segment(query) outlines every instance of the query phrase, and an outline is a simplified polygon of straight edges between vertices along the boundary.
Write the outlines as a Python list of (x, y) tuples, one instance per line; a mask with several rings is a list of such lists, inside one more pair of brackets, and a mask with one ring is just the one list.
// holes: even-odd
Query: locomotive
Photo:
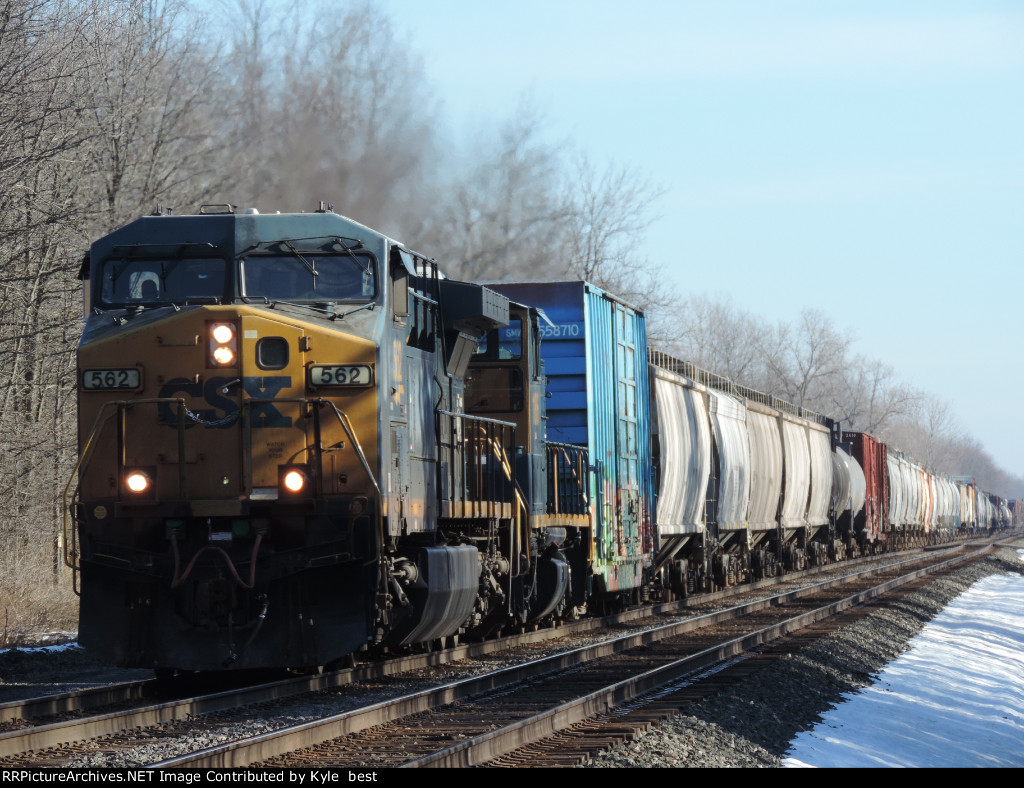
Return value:
[[(263, 215), (208, 205), (198, 216), (146, 216), (92, 244), (87, 267), (88, 319), (78, 350), (80, 459), (71, 496), (69, 553), (80, 595), (80, 643), (118, 665), (152, 667), (158, 671), (327, 666), (369, 645), (393, 648), (534, 621), (583, 596), (584, 570), (570, 583), (570, 563), (584, 561), (580, 527), (589, 521), (583, 494), (572, 487), (585, 476), (577, 449), (557, 449), (565, 514), (545, 511), (547, 448), (541, 445), (542, 379), (532, 334), (540, 317), (535, 310), (513, 308), (516, 333), (493, 334), (510, 326), (510, 301), (485, 287), (442, 279), (433, 260), (324, 207), (310, 214)], [(515, 423), (494, 417), (494, 397), (485, 416), (465, 408), (467, 368), (490, 333), (495, 347), (489, 371), (509, 366), (523, 385), (505, 399), (527, 415)], [(516, 473), (532, 463), (535, 484), (517, 485)]]
[(78, 350), (80, 460), (67, 490), (66, 557), (81, 598), (79, 643), (115, 665), (153, 668), (158, 674), (277, 667), (312, 669), (343, 663), (359, 652), (434, 646), (610, 609), (655, 595), (668, 599), (887, 547), (887, 539), (934, 540), (993, 522), (992, 499), (965, 482), (940, 481), (868, 436), (843, 432), (831, 421), (648, 350), (643, 312), (587, 282), (467, 283), (444, 278), (434, 260), (323, 205), (313, 213), (264, 215), (205, 205), (197, 215), (143, 217), (94, 242), (83, 265), (87, 319)]

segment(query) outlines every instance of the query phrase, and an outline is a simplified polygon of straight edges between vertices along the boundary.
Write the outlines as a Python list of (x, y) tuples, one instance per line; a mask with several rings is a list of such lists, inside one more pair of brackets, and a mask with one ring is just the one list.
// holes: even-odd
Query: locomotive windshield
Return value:
[(101, 301), (108, 305), (147, 305), (173, 302), (182, 303), (189, 301), (220, 301), (224, 296), (226, 262), (219, 258), (141, 259), (112, 258), (103, 263), (101, 275)]
[(330, 302), (343, 301), (365, 301), (376, 296), (376, 282), (371, 258), (367, 255), (348, 253), (344, 254), (301, 251), (290, 254), (254, 254), (243, 259), (241, 266), (243, 294), (246, 298), (264, 298), (269, 300)]

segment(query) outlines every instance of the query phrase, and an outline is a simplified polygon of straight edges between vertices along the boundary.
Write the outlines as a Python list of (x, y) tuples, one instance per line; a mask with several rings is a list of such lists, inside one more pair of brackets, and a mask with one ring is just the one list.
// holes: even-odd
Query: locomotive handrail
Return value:
[(340, 410), (333, 401), (322, 399), (315, 400), (321, 405), (325, 403), (330, 405), (350, 440), (357, 455), (374, 487), (376, 493), (375, 512), (378, 522), (378, 531), (380, 535), (380, 541), (375, 546), (375, 554), (367, 561), (367, 565), (379, 561), (385, 540), (383, 513), (383, 497), (382, 492), (373, 474), (357, 436), (346, 413)]
[[(506, 477), (512, 485), (517, 505), (515, 509), (516, 528), (514, 530), (515, 537), (510, 548), (511, 559), (510, 577), (516, 577), (529, 572), (531, 562), (530, 561), (529, 550), (523, 551), (524, 538), (523, 529), (523, 516), (528, 510), (526, 499), (516, 479), (504, 448), (491, 437), (490, 442), (493, 450)], [(515, 560), (517, 556), (526, 556), (526, 571), (521, 571), (520, 560)]]
[[(510, 544), (510, 566), (509, 579), (525, 574), (517, 557), (523, 555), (523, 548), (525, 541), (523, 533), (524, 523), (524, 515), (528, 510), (526, 499), (518, 483), (504, 447), (492, 437), (488, 440), (492, 451), (507, 481), (511, 484), (515, 501), (515, 526), (512, 530)], [(438, 414), (475, 423), (513, 429), (517, 426), (511, 422), (469, 414), (437, 409)], [(527, 560), (525, 572), (530, 570), (529, 550), (525, 553)]]
[(382, 498), (382, 493), (377, 481), (374, 476), (365, 455), (357, 436), (346, 413), (340, 410), (333, 401), (322, 399), (313, 400), (321, 405), (326, 404), (330, 405), (350, 440), (362, 465), (375, 489), (379, 500)]
[[(560, 467), (554, 467), (549, 470), (549, 478), (554, 488), (548, 502), (549, 513), (564, 514), (586, 514), (590, 505), (586, 479), (581, 478), (577, 465), (582, 462), (582, 469), (586, 469), (589, 464), (589, 448), (573, 444), (558, 443), (550, 441), (546, 444), (550, 462), (556, 463), (558, 454), (564, 459), (564, 465), (579, 490), (578, 494), (563, 494), (559, 483), (560, 477), (559, 473)], [(575, 511), (562, 511), (563, 502)]]
[(574, 450), (589, 453), (588, 447), (583, 445), (551, 441), (545, 441), (546, 445), (561, 449)]
[(515, 423), (471, 414), (454, 412), (442, 409), (436, 409), (437, 413), (442, 415), (465, 420), (486, 423), (506, 427), (514, 428), (518, 425)]
[[(319, 406), (329, 405), (337, 417), (339, 422), (352, 444), (353, 448), (375, 491), (375, 513), (378, 520), (380, 541), (374, 544), (374, 554), (366, 563), (373, 563), (379, 560), (385, 539), (383, 520), (383, 495), (348, 416), (335, 405), (331, 400), (322, 398), (293, 397), (272, 399), (262, 398), (248, 398), (243, 401), (242, 406), (250, 409), (253, 404), (273, 403), (277, 404), (291, 402), (299, 404), (318, 405), (313, 410), (315, 438), (315, 450), (317, 457), (317, 485), (322, 487), (322, 466), (321, 462), (322, 444), (320, 437)], [(251, 418), (245, 418), (244, 423), (247, 434), (245, 459), (247, 467), (245, 469), (247, 483), (252, 489), (251, 468)], [(311, 451), (308, 446), (305, 451)]]
[[(184, 482), (183, 411), (185, 404), (184, 398), (151, 398), (138, 400), (115, 400), (104, 403), (99, 410), (62, 495), (62, 521), (64, 540), (63, 551), (65, 565), (73, 570), (73, 590), (78, 594), (77, 581), (77, 573), (79, 567), (75, 559), (77, 555), (77, 528), (69, 528), (68, 516), (74, 503), (69, 503), (69, 495), (73, 502), (80, 496), (80, 474), (87, 467), (99, 436), (106, 424), (116, 413), (106, 411), (116, 408), (116, 412), (123, 414), (126, 409), (134, 406), (152, 404), (178, 404), (179, 460), (179, 494), (184, 496)], [(123, 433), (119, 451), (123, 453)], [(73, 484), (76, 488), (71, 492)]]
[[(347, 415), (336, 406), (331, 400), (322, 398), (293, 397), (289, 398), (246, 398), (242, 403), (243, 407), (250, 409), (255, 404), (271, 404), (290, 403), (317, 405), (319, 406), (330, 405), (338, 418), (340, 424), (351, 442), (359, 460), (363, 468), (366, 472), (374, 488), (378, 498), (382, 497), (382, 493), (364, 452)], [(251, 419), (245, 419), (246, 430), (251, 431)], [(313, 450), (319, 452), (321, 442), (317, 441)], [(251, 489), (251, 479), (247, 475), (247, 480)], [(315, 427), (319, 432), (319, 423)], [(306, 447), (306, 451), (310, 451), (310, 447)]]

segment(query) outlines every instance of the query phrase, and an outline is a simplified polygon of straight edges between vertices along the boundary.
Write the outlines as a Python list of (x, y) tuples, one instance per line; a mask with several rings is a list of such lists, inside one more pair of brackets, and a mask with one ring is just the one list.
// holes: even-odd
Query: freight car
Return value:
[(894, 535), (902, 542), (944, 539), (969, 522), (998, 523), (999, 504), (970, 486), (939, 480), (869, 436), (842, 433), (832, 421), (648, 350), (643, 312), (586, 282), (469, 284), (445, 279), (429, 257), (322, 206), (314, 213), (265, 215), (208, 205), (196, 216), (146, 216), (95, 242), (83, 266), (88, 320), (78, 350), (80, 460), (67, 490), (66, 554), (81, 598), (79, 640), (115, 665), (152, 667), (159, 673), (272, 667), (311, 669), (349, 659), (355, 652), (431, 646), (614, 608), (656, 594), (669, 599), (888, 547)]
[[(676, 593), (691, 593), (775, 575), (780, 569), (793, 570), (837, 560), (838, 548), (830, 517), (834, 473), (843, 475), (847, 491), (855, 486), (847, 466), (833, 456), (833, 424), (829, 419), (710, 374), (660, 353), (653, 353), (651, 370), (657, 405), (655, 468), (659, 479), (658, 530), (663, 548), (657, 564), (669, 570), (663, 581)], [(849, 497), (838, 491), (845, 505)]]
[(1010, 514), (1010, 527), (1014, 529), (1019, 529), (1024, 522), (1024, 501), (1017, 499), (1009, 499), (1007, 503)]

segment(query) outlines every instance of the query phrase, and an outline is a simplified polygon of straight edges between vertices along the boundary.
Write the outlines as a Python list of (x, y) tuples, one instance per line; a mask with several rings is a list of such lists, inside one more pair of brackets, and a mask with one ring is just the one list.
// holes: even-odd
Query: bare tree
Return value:
[(752, 387), (760, 375), (760, 350), (757, 339), (765, 329), (761, 322), (752, 316), (737, 309), (728, 296), (712, 299), (703, 295), (691, 295), (682, 301), (672, 315), (673, 332), (663, 346), (673, 356), (691, 361), (700, 367)]
[(75, 382), (73, 352), (79, 316), (73, 272), (77, 270), (81, 238), (78, 160), (87, 138), (78, 121), (82, 108), (82, 88), (89, 65), (84, 46), (100, 12), (97, 4), (85, 2), (0, 2), (0, 236), (6, 241), (0, 248), (0, 533), (6, 549), (0, 552), (0, 592), (6, 600), (35, 594), (41, 577), (60, 578), (59, 492), (70, 471)]
[(961, 462), (958, 446), (962, 445), (963, 432), (954, 417), (949, 403), (934, 396), (922, 395), (917, 402), (917, 406), (902, 418), (894, 421), (877, 434), (915, 458), (926, 467), (935, 471), (956, 474)]
[[(667, 281), (665, 260), (651, 262), (640, 253), (646, 231), (656, 218), (651, 211), (664, 192), (631, 168), (612, 164), (599, 172), (588, 156), (582, 155), (577, 158), (572, 176), (569, 181), (566, 203), (571, 208), (568, 220), (568, 270), (577, 278), (592, 282), (655, 315), (666, 310), (679, 299), (674, 289)], [(661, 331), (658, 320), (654, 320), (655, 343), (672, 334), (670, 330)]]
[(468, 167), (456, 168), (447, 183), (441, 187), (435, 217), (424, 234), (423, 246), (438, 251), (438, 259), (447, 263), (445, 270), (455, 277), (474, 281), (512, 278), (565, 277), (569, 275), (565, 254), (565, 228), (572, 212), (559, 191), (560, 160), (556, 149), (538, 139), (540, 126), (537, 116), (524, 105), (500, 131), (494, 144), (485, 146)]
[(860, 430), (876, 436), (882, 434), (889, 425), (916, 412), (923, 394), (897, 379), (893, 368), (885, 363), (858, 355), (851, 360), (844, 369), (841, 381), (832, 390), (826, 411), (841, 421), (846, 428)]
[(217, 167), (223, 144), (217, 135), (224, 85), (218, 82), (221, 72), (217, 56), (205, 48), (201, 18), (189, 15), (180, 0), (109, 0), (104, 9), (104, 23), (90, 39), (90, 60), (84, 116), (90, 139), (88, 165), (89, 184), (96, 192), (94, 231), (106, 232), (159, 206), (194, 205), (204, 200), (228, 173)]
[(84, 41), (84, 29), (96, 14), (90, 4), (47, 0), (0, 0), (0, 187), (0, 222), (9, 216), (9, 208), (15, 202), (23, 202), (29, 186), (24, 181), (34, 170), (73, 150), (81, 138), (72, 118), (79, 105), (74, 77), (81, 77), (85, 62), (79, 53)]
[(0, 553), (0, 574), (5, 598), (33, 592), (17, 580), (30, 574), (36, 583), (44, 570), (56, 581), (62, 575), (62, 492), (73, 468), (76, 437), (74, 348), (81, 329), (81, 286), (76, 276), (88, 238), (146, 209), (164, 194), (172, 194), (189, 166), (179, 162), (195, 153), (197, 167), (203, 150), (188, 92), (195, 80), (198, 51), (172, 30), (172, 5), (133, 0), (40, 0), (36, 2), (0, 1), (0, 232), (6, 241), (0, 250), (0, 532), (8, 549)]
[(957, 459), (957, 470), (955, 474), (973, 477), (981, 489), (998, 494), (1003, 497), (1024, 498), (1024, 477), (1010, 475), (1000, 468), (975, 438), (962, 436), (955, 441), (955, 448)]
[(234, 156), (224, 166), (240, 174), (240, 183), (218, 190), (219, 199), (268, 209), (302, 210), (321, 198), (333, 203), (338, 210), (403, 239), (418, 220), (419, 207), (427, 202), (425, 183), (429, 185), (430, 164), (435, 152), (436, 103), (423, 79), (421, 65), (410, 47), (397, 39), (390, 19), (369, 3), (354, 4), (339, 9), (336, 4), (302, 5), (275, 16), (261, 0), (251, 3), (242, 0), (229, 16), (237, 33), (228, 54), (237, 90), (232, 97), (223, 136), (233, 141)]
[(837, 331), (826, 314), (819, 310), (807, 309), (802, 312), (795, 326), (782, 322), (761, 336), (760, 345), (762, 357), (768, 376), (768, 391), (798, 406), (818, 409), (831, 403), (830, 390), (841, 377), (846, 364), (851, 339)]

